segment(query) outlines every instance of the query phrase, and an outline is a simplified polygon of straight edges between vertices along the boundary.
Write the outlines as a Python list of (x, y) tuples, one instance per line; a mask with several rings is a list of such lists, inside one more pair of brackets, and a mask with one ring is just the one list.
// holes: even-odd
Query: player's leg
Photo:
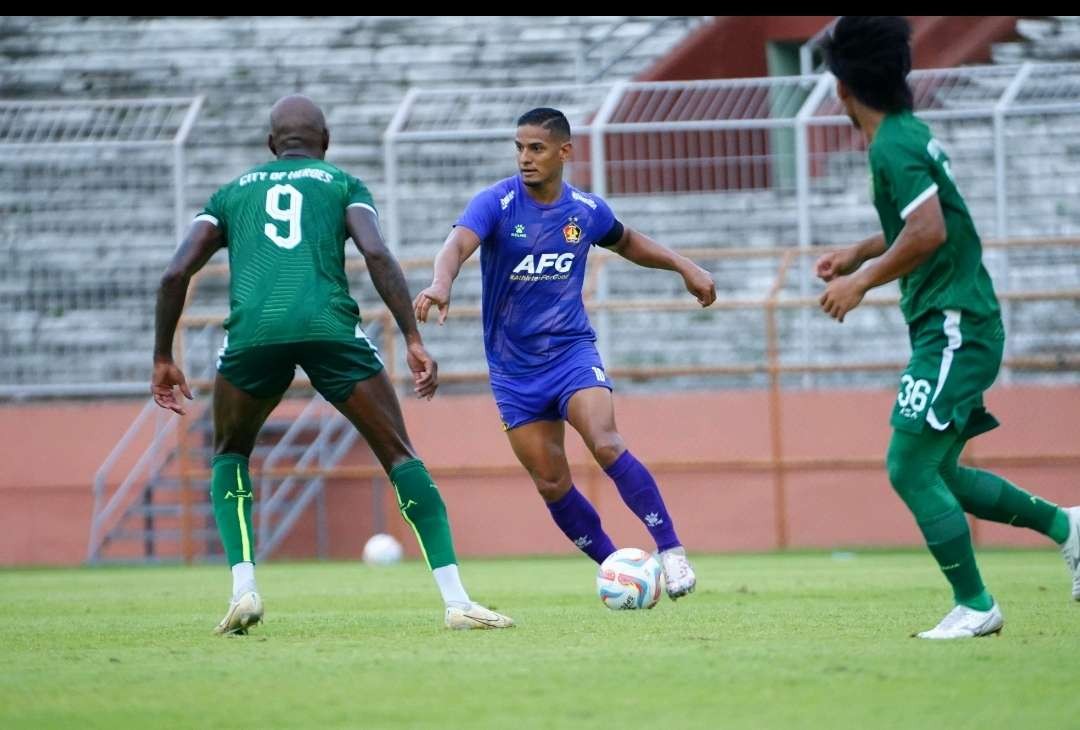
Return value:
[[(254, 554), (255, 546), (252, 516), (253, 495), (248, 461), (260, 429), (291, 381), (294, 367), (287, 359), (287, 351), (283, 345), (269, 348), (258, 348), (259, 352), (243, 351), (224, 354), (219, 361), (213, 397), (214, 437), (214, 456), (211, 463), (211, 498), (216, 523), (233, 576), (233, 589), (229, 610), (216, 629), (219, 634), (243, 633), (262, 618), (263, 609), (254, 576)], [(246, 390), (233, 384), (229, 378), (243, 385)]]
[[(571, 542), (598, 564), (617, 549), (603, 529), (599, 515), (591, 503), (573, 485), (564, 447), (564, 423), (560, 420), (534, 420), (507, 428), (507, 434), (511, 446), (519, 461), (529, 474), (556, 524)], [(504, 422), (509, 426), (514, 423), (514, 417), (508, 414), (507, 404), (501, 403), (500, 409)]]
[(980, 519), (1032, 529), (1047, 536), (1060, 546), (1064, 558), (1072, 576), (1072, 598), (1080, 601), (1080, 508), (1063, 509), (1014, 485), (1007, 480), (991, 472), (960, 465), (958, 459), (966, 441), (958, 440), (942, 463), (941, 475), (966, 512)]
[(445, 623), (452, 628), (501, 628), (513, 626), (512, 619), (489, 610), (471, 601), (461, 581), (446, 508), (433, 479), (411, 444), (396, 393), (374, 349), (365, 339), (352, 343), (307, 343), (300, 361), (316, 388), (352, 423), (366, 440), (395, 489), (401, 514), (413, 530), (424, 558), (438, 586), (446, 607)]
[(984, 635), (1000, 631), (1002, 621), (999, 608), (984, 586), (975, 559), (968, 523), (963, 509), (941, 477), (942, 464), (952, 450), (959, 437), (952, 429), (942, 432), (928, 430), (918, 434), (895, 430), (891, 439), (886, 462), (890, 481), (893, 487), (912, 513), (932, 555), (952, 587), (956, 606), (936, 628), (919, 634), (920, 638), (945, 639)]
[(597, 462), (615, 483), (622, 499), (648, 529), (661, 552), (681, 545), (657, 484), (650, 472), (627, 448), (616, 427), (612, 392), (603, 387), (590, 387), (575, 391), (569, 398), (566, 409), (566, 418), (580, 435)]
[[(666, 589), (670, 597), (674, 600), (693, 591), (696, 585), (696, 577), (680, 541), (657, 484), (650, 472), (626, 447), (616, 427), (612, 393), (609, 388), (586, 382), (569, 383), (563, 407), (564, 416), (580, 435), (598, 463), (614, 482), (623, 501), (647, 528), (654, 540), (664, 569)], [(583, 370), (585, 381), (591, 375), (592, 366)], [(572, 390), (581, 385), (589, 386)]]

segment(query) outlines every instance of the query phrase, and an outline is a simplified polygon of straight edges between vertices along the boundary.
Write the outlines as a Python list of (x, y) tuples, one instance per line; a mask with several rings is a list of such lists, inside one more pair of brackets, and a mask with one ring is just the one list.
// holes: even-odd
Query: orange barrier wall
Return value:
[[(773, 453), (766, 391), (616, 396), (617, 422), (631, 449), (654, 470), (683, 540), (693, 551), (769, 550), (785, 542), (790, 548), (921, 544), (913, 522), (889, 486), (883, 469), (891, 391), (820, 391), (783, 393), (781, 399), (782, 485), (770, 465)], [(0, 409), (0, 564), (75, 564), (84, 558), (91, 510), (91, 484), (94, 472), (142, 404), (97, 403), (12, 405)], [(437, 398), (433, 403), (405, 402), (406, 419), (415, 445), (436, 476), (449, 508), (459, 552), (463, 555), (566, 553), (573, 551), (551, 522), (525, 473), (517, 467), (489, 396)], [(1070, 504), (1080, 502), (1080, 388), (997, 388), (989, 394), (988, 404), (1005, 426), (973, 442), (965, 455), (1049, 499)], [(334, 479), (327, 488), (330, 557), (357, 558), (365, 540), (380, 521), (416, 555), (413, 537), (397, 513), (395, 499), (380, 480)], [(568, 453), (578, 486), (595, 502), (611, 535), (619, 544), (649, 546), (647, 532), (622, 505), (612, 484), (594, 464), (575, 433), (568, 432)], [(1032, 532), (977, 522), (974, 533), (981, 544), (1041, 544), (1045, 540)], [(283, 558), (315, 555), (315, 517), (307, 514), (277, 554)], [(371, 464), (370, 454), (361, 445), (346, 460), (351, 464)], [(380, 515), (372, 514), (377, 490), (382, 492)]]

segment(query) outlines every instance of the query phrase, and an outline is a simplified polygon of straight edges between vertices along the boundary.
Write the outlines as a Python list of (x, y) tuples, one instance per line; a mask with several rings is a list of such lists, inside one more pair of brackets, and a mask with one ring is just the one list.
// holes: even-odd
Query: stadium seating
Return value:
[[(7, 99), (206, 96), (186, 150), (186, 204), (192, 214), (213, 190), (240, 170), (265, 159), (266, 111), (283, 92), (303, 91), (325, 106), (333, 137), (331, 158), (369, 182), (378, 201), (385, 195), (382, 135), (407, 89), (569, 83), (584, 80), (630, 78), (673, 47), (701, 18), (570, 16), (543, 17), (161, 18), (10, 16), (0, 19), (0, 94)], [(111, 187), (130, 161), (70, 151), (63, 164), (77, 168), (81, 183), (74, 187), (22, 184), (42, 163), (29, 158), (0, 165), (0, 311), (6, 320), (0, 335), (0, 384), (69, 384), (76, 369), (87, 382), (137, 383), (144, 388), (152, 329), (152, 294), (174, 243), (168, 163), (141, 158), (133, 185), (152, 191), (133, 209), (126, 190), (120, 217)], [(794, 196), (774, 189), (612, 197), (613, 208), (627, 222), (677, 247), (790, 245), (798, 239)], [(1064, 235), (1080, 231), (1079, 114), (1011, 119), (1007, 138), (1025, 143), (1024, 154), (1010, 157), (1010, 235)], [(614, 313), (601, 319), (610, 367), (762, 362), (762, 313), (736, 310), (705, 318), (698, 314)], [(879, 361), (907, 346), (896, 311), (866, 311), (841, 332), (829, 321), (787, 310), (781, 314), (782, 359), (802, 359), (799, 342), (815, 342), (814, 362)], [(992, 139), (988, 127), (956, 123), (935, 126), (954, 159), (962, 188), (985, 235), (996, 234)], [(875, 219), (862, 176), (838, 187), (837, 175), (813, 179), (811, 210), (817, 244), (839, 244), (874, 231)], [(1011, 315), (1014, 354), (1051, 354), (1075, 346), (1078, 311), (1070, 302), (1048, 313), (1046, 305), (1017, 305)], [(461, 190), (441, 191), (435, 185), (403, 219), (403, 257), (431, 256), (461, 204)], [(1027, 40), (995, 49), (997, 60), (1058, 59), (1074, 56), (1080, 41), (1080, 22), (1059, 17), (1050, 21), (1022, 21), (1018, 29)], [(1075, 286), (1076, 255), (1063, 250), (1009, 262), (1009, 283), (1034, 289)], [(722, 298), (761, 298), (772, 284), (777, 262), (712, 260)], [(484, 369), (476, 324), (430, 332), (445, 373)], [(612, 298), (681, 295), (679, 283), (667, 275), (615, 263), (605, 283)], [(762, 373), (727, 379), (683, 377), (677, 385), (762, 384)], [(198, 312), (224, 310), (223, 288), (208, 287), (194, 304)], [(455, 291), (459, 303), (479, 302), (479, 278), (467, 273)], [(830, 154), (827, 166), (864, 165), (858, 150)], [(375, 306), (375, 296), (359, 277), (354, 288), (364, 306)], [(786, 298), (805, 292), (794, 274), (781, 291)], [(986, 259), (1001, 283), (1004, 261), (995, 252)], [(413, 290), (426, 283), (425, 271), (408, 274)], [(946, 101), (961, 107), (969, 90), (959, 89)], [(663, 338), (642, 338), (662, 323)], [(883, 376), (870, 373), (864, 382), (881, 384)], [(609, 69), (605, 54), (618, 59)]]

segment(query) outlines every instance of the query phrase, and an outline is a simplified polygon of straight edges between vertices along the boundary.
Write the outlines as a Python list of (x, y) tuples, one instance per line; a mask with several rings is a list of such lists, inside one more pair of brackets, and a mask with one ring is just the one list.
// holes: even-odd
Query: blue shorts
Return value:
[(528, 374), (504, 375), (491, 372), (490, 377), (491, 386), (505, 431), (534, 421), (545, 420), (565, 420), (569, 400), (576, 391), (594, 387), (602, 387), (612, 390), (611, 382), (604, 370), (602, 361), (593, 343), (589, 341), (572, 347), (563, 355)]

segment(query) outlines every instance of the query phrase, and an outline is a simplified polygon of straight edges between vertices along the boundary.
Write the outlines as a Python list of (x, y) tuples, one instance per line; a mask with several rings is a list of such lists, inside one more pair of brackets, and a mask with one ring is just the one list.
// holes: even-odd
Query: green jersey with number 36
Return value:
[(900, 280), (901, 310), (909, 325), (931, 311), (958, 310), (980, 317), (998, 316), (999, 306), (990, 277), (982, 263), (982, 245), (969, 212), (954, 182), (948, 158), (925, 124), (909, 111), (884, 116), (869, 149), (874, 204), (879, 216), (887, 245), (891, 246), (899, 235), (908, 216), (930, 197), (937, 195), (944, 215), (947, 239), (930, 258)]
[(196, 220), (205, 220), (219, 227), (228, 248), (230, 271), (230, 314), (225, 323), (229, 350), (285, 342), (354, 340), (360, 322), (358, 305), (350, 295), (344, 268), (345, 216), (347, 207), (360, 206), (375, 212), (372, 196), (362, 182), (327, 162), (312, 158), (278, 159), (252, 169), (218, 190)]

